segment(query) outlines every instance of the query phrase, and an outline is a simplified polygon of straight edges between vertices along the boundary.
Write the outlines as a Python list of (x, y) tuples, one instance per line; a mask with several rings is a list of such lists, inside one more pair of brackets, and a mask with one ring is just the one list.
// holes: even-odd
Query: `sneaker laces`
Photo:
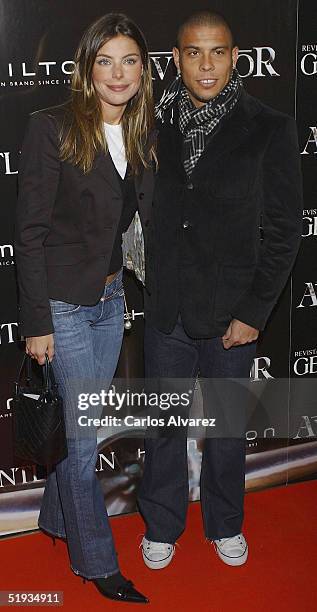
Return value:
[(172, 545), (168, 543), (156, 542), (150, 541), (152, 542), (148, 542), (145, 547), (148, 551), (150, 548), (152, 552), (160, 552), (164, 553), (166, 551), (166, 547), (169, 550), (173, 548), (173, 545)]
[(220, 538), (214, 541), (213, 542), (214, 546), (217, 547), (217, 544), (220, 548), (230, 542), (234, 544), (238, 544), (239, 545), (244, 544), (243, 538), (242, 534), (236, 534), (238, 535), (227, 538)]
[(148, 542), (145, 547), (148, 549), (151, 548), (152, 551), (157, 552), (165, 552), (165, 547), (167, 546), (172, 548), (178, 546), (176, 547), (180, 547), (180, 544), (176, 541), (174, 545), (172, 544), (160, 542), (154, 542), (146, 539), (143, 533), (138, 535), (142, 537), (142, 540), (139, 545), (139, 548), (143, 547), (143, 536)]

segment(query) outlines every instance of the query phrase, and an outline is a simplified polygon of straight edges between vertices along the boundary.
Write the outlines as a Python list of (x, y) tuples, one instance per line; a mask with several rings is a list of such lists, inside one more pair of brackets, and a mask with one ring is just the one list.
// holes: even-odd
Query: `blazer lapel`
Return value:
[[(119, 179), (109, 152), (105, 153), (101, 151), (97, 153), (94, 162), (94, 169), (102, 174), (104, 178), (114, 190), (118, 195), (122, 196), (122, 186)], [(147, 153), (154, 142), (157, 136), (158, 130), (154, 129), (150, 132), (145, 148)], [(139, 189), (141, 181), (142, 173), (135, 178), (135, 184), (137, 189)]]
[[(145, 151), (146, 157), (148, 156), (150, 149), (157, 139), (158, 134), (158, 130), (154, 128), (150, 131), (145, 147)], [(139, 173), (135, 175), (134, 180), (136, 192), (143, 191), (143, 178), (145, 174), (145, 170), (143, 167)]]
[(122, 197), (122, 188), (109, 152), (106, 153), (102, 151), (97, 153), (95, 158), (93, 168), (102, 175), (105, 180), (116, 194)]

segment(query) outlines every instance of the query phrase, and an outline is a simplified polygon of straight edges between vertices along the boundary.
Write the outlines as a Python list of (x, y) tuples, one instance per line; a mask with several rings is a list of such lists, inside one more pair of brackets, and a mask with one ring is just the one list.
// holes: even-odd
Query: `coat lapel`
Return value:
[(220, 125), (218, 130), (209, 140), (193, 171), (192, 177), (206, 171), (206, 163), (209, 167), (221, 157), (235, 149), (245, 141), (254, 127), (253, 117), (259, 112), (260, 107), (255, 99), (250, 97), (247, 93), (243, 91), (242, 96), (234, 112)]
[(182, 160), (183, 136), (178, 125), (178, 116), (175, 112), (174, 124), (163, 125), (159, 132), (158, 157), (159, 166), (165, 173), (165, 169), (168, 174), (173, 172), (178, 175), (182, 182), (186, 182), (186, 174)]

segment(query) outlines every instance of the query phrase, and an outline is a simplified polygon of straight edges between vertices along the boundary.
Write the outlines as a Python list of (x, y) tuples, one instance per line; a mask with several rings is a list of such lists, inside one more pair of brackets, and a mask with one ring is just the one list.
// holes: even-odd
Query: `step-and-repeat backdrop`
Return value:
[[(317, 411), (314, 407), (314, 386), (317, 370), (317, 123), (317, 87), (317, 4), (307, 0), (217, 0), (200, 4), (183, 1), (149, 3), (144, 0), (109, 2), (102, 0), (52, 2), (48, 0), (0, 0), (0, 186), (1, 190), (0, 223), (0, 535), (35, 529), (46, 473), (44, 467), (14, 465), (12, 456), (12, 391), (23, 349), (17, 338), (17, 317), (15, 263), (13, 244), (13, 227), (17, 188), (18, 160), (25, 127), (30, 112), (62, 102), (67, 97), (73, 68), (73, 55), (83, 30), (96, 18), (112, 10), (124, 11), (138, 23), (146, 35), (150, 49), (156, 99), (175, 76), (171, 52), (178, 23), (194, 8), (213, 8), (222, 12), (232, 24), (240, 50), (238, 68), (248, 91), (270, 105), (295, 117), (297, 121), (304, 181), (303, 240), (293, 273), (260, 340), (256, 357), (250, 374), (257, 403), (248, 424), (246, 437), (247, 457), (246, 489), (251, 490), (315, 477), (317, 470)], [(98, 433), (99, 453), (96, 471), (101, 481), (109, 514), (117, 514), (135, 510), (135, 491), (142, 473), (143, 453), (142, 438), (121, 430), (119, 434), (109, 429)], [(142, 292), (134, 277), (127, 274), (125, 279), (129, 314), (132, 321), (132, 330), (126, 332), (117, 374), (129, 380), (143, 375), (142, 335), (143, 331)], [(199, 474), (203, 439), (188, 439), (189, 483), (191, 500), (199, 498)]]

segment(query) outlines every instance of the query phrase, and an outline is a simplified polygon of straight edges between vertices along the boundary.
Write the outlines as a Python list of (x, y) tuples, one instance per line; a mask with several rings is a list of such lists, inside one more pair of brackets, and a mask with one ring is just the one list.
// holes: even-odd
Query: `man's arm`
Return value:
[(285, 117), (273, 134), (263, 160), (263, 226), (264, 238), (260, 247), (260, 252), (251, 287), (245, 292), (234, 306), (232, 313), (233, 318), (257, 330), (263, 330), (270, 314), (282, 291), (287, 281), (296, 257), (300, 243), (302, 230), (302, 181), (296, 123), (291, 117)]

